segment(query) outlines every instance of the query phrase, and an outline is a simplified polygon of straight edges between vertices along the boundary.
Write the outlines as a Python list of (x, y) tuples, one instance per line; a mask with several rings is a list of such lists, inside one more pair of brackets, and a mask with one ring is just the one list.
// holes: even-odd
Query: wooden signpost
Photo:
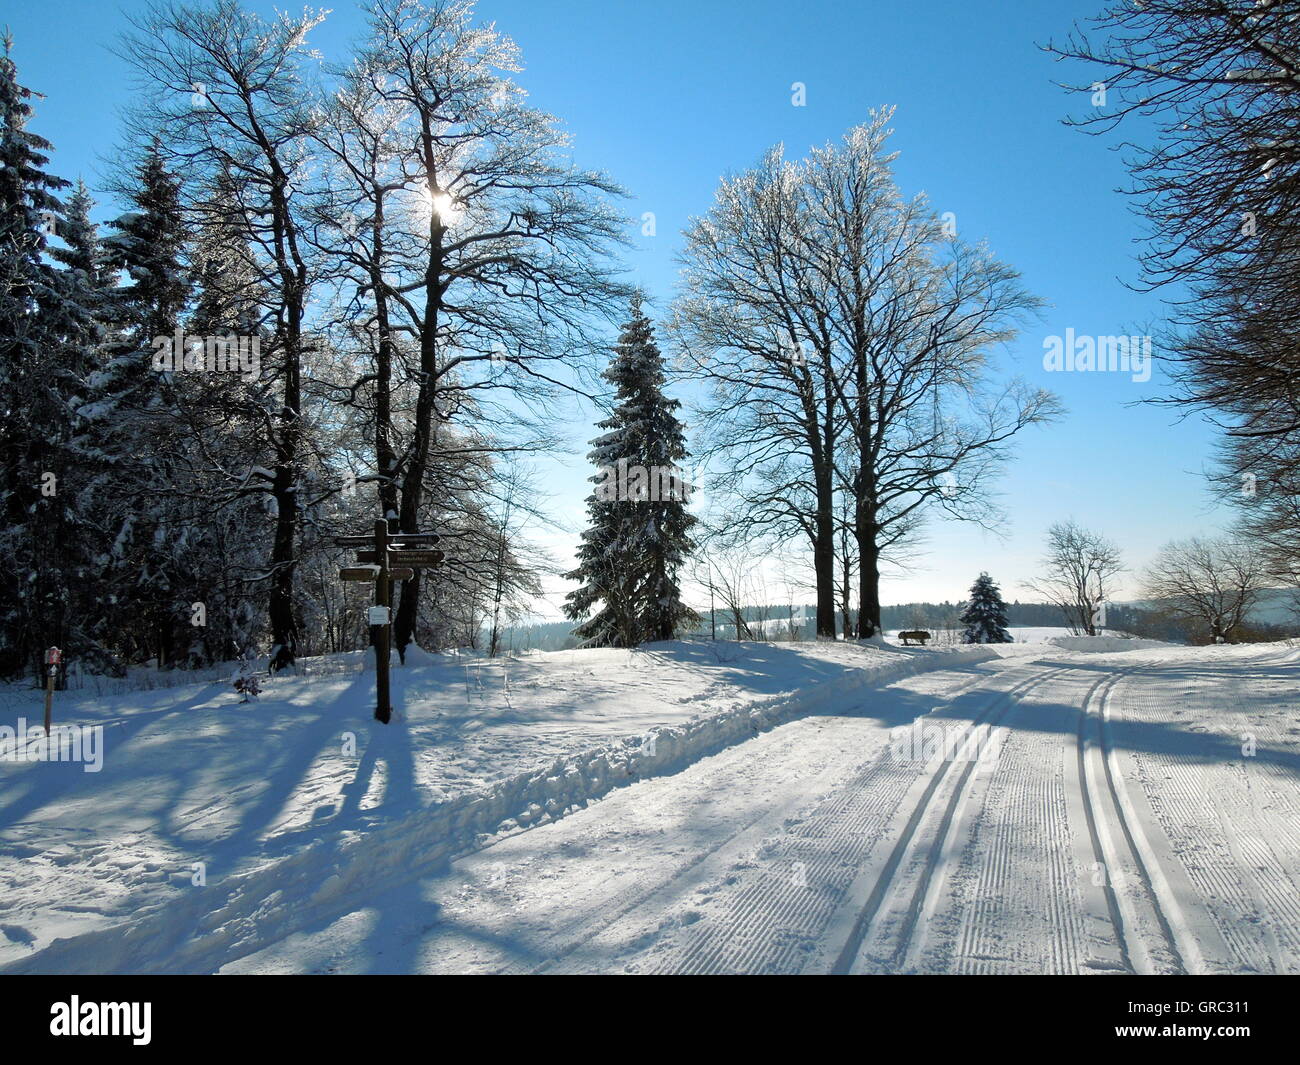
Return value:
[(385, 724), (391, 720), (390, 685), (390, 654), (392, 581), (413, 579), (416, 569), (433, 567), (442, 563), (443, 552), (429, 549), (405, 549), (407, 545), (433, 545), (439, 541), (439, 535), (430, 533), (390, 533), (386, 519), (377, 519), (372, 536), (344, 536), (334, 538), (335, 546), (363, 548), (357, 552), (359, 566), (342, 568), (339, 575), (343, 581), (370, 581), (374, 583), (374, 604), (369, 613), (372, 643), (375, 648), (377, 673), (377, 700), (375, 718)]

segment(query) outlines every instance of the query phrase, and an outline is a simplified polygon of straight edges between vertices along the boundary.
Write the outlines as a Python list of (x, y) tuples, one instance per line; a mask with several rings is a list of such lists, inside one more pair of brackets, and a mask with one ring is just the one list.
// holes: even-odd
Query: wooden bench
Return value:
[(899, 637), (905, 646), (910, 645), (914, 642), (920, 643), (923, 647), (927, 640), (931, 638), (931, 632), (922, 630), (899, 631)]

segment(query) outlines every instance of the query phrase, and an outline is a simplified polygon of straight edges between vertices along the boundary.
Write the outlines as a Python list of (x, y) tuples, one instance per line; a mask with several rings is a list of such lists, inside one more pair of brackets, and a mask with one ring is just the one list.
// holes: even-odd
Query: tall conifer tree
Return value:
[(0, 462), (3, 466), (0, 498), (0, 670), (12, 673), (26, 668), (39, 675), (41, 648), (55, 643), (80, 650), (73, 630), (78, 614), (69, 601), (77, 563), (68, 547), (73, 519), (66, 457), (75, 419), (70, 405), (80, 391), (94, 324), (75, 270), (59, 271), (50, 260), (49, 238), (60, 232), (70, 236), (58, 192), (70, 183), (46, 171), (51, 144), (27, 128), (38, 94), (20, 84), (12, 54), (12, 38), (6, 33), (0, 58)]
[(696, 520), (687, 510), (690, 488), (681, 466), (687, 455), (682, 427), (676, 413), (681, 403), (664, 395), (664, 363), (637, 294), (605, 376), (616, 389), (612, 414), (598, 425), (605, 433), (592, 441), (591, 461), (597, 467), (596, 490), (588, 500), (590, 524), (579, 549), (579, 567), (567, 576), (583, 583), (567, 596), (566, 613), (575, 620), (584, 619), (574, 633), (593, 645), (634, 646), (644, 641), (670, 639), (681, 625), (695, 620), (696, 614), (682, 601), (677, 572), (693, 546), (688, 533)]

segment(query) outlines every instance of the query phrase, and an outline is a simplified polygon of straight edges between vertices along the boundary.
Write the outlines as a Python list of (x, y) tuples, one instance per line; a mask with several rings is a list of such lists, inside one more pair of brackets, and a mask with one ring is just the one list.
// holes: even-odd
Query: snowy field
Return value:
[[(1071, 647), (1078, 650), (1100, 651), (1105, 650), (1134, 650), (1139, 648), (1165, 646), (1159, 641), (1141, 640), (1119, 632), (1104, 629), (1099, 637), (1073, 637), (1067, 627), (1047, 626), (1010, 626), (1007, 631), (1015, 643), (1051, 644), (1061, 647)], [(932, 638), (942, 644), (947, 634), (941, 631), (925, 630), (932, 631)], [(900, 643), (897, 634), (899, 630), (890, 630), (886, 635), (889, 642)], [(951, 634), (953, 642), (960, 638), (960, 632)]]
[[(387, 874), (367, 856), (384, 830), (393, 835), (382, 861), (399, 870), (409, 849), (420, 849), (420, 860), (438, 861), (563, 812), (643, 773), (661, 772), (751, 733), (764, 713), (774, 722), (827, 691), (853, 691), (869, 678), (926, 665), (943, 652), (808, 643), (792, 645), (683, 643), (649, 645), (635, 651), (585, 650), (537, 653), (514, 659), (426, 657), (427, 664), (394, 669), (394, 705), (404, 708), (389, 728), (373, 723), (374, 676), (360, 653), (307, 664), (308, 677), (277, 677), (256, 701), (243, 704), (226, 681), (99, 697), (87, 691), (57, 694), (55, 724), (102, 726), (104, 758), (98, 773), (77, 764), (0, 761), (0, 966), (36, 957), (54, 941), (155, 920), (167, 937), (192, 933), (225, 903), (241, 918), (262, 907), (261, 890), (312, 893), (333, 875), (361, 891)], [(4, 690), (0, 724), (41, 722), (40, 694), (14, 687)], [(151, 967), (158, 943), (121, 964)], [(285, 895), (285, 908), (305, 900)], [(242, 943), (241, 928), (224, 931)]]
[[(510, 660), (435, 658), (395, 671), (395, 702), (406, 709), (387, 729), (369, 721), (374, 679), (353, 657), (317, 665), (317, 675), (272, 680), (259, 701), (243, 705), (224, 683), (120, 694), (59, 693), (55, 723), (103, 726), (103, 770), (73, 764), (0, 762), (0, 972), (804, 971), (1109, 972), (1300, 972), (1300, 765), (1299, 652), (1284, 644), (1197, 648), (1056, 636), (1053, 640), (950, 651), (871, 645), (676, 642), (638, 649), (544, 652)], [(36, 692), (5, 689), (0, 725), (41, 719)]]

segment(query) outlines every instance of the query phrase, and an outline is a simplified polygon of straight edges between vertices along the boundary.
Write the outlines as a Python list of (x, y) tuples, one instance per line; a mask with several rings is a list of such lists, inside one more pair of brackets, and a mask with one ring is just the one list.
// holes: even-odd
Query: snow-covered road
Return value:
[(821, 710), (697, 761), (677, 774), (638, 782), (554, 823), (519, 833), (223, 967), (222, 972), (1024, 972), (1300, 972), (1300, 667), (1292, 650), (1272, 647), (1008, 657), (914, 676)]

